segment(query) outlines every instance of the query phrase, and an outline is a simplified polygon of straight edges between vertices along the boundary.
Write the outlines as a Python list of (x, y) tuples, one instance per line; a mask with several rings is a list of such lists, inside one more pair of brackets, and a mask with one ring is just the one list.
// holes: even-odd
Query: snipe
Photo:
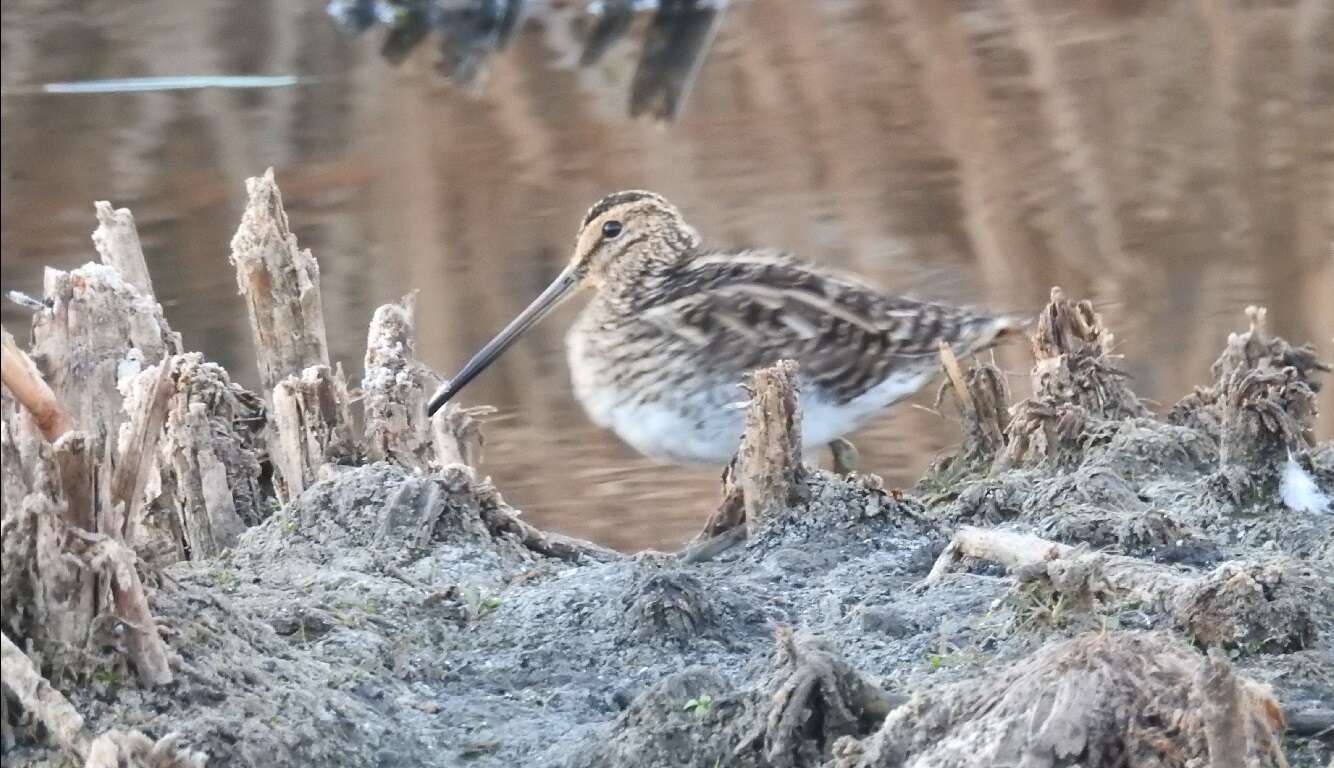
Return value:
[(938, 367), (938, 343), (944, 341), (958, 356), (984, 349), (1021, 325), (1013, 319), (885, 295), (853, 278), (811, 266), (780, 252), (768, 250), (716, 251), (704, 247), (700, 237), (671, 203), (651, 191), (625, 191), (607, 196), (590, 209), (580, 225), (573, 259), (548, 288), (433, 395), (427, 410), (433, 415), (528, 329), (583, 288), (596, 292), (567, 335), (567, 353), (575, 394), (590, 417), (647, 456), (685, 463), (725, 463), (735, 452), (744, 421), (739, 386), (746, 373), (781, 359), (794, 359), (799, 363), (803, 442), (806, 448), (829, 444), (839, 464), (846, 464), (850, 445), (841, 439), (885, 407), (911, 395), (932, 379)]

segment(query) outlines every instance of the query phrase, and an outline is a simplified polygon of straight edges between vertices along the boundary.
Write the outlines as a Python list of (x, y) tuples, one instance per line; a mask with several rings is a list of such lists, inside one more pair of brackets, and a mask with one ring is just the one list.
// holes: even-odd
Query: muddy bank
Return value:
[[(214, 555), (185, 547), (184, 559), (138, 557), (171, 680), (145, 683), (114, 611), (79, 659), (37, 653), (44, 636), (12, 618), (45, 596), (27, 590), (10, 558), (31, 542), (6, 495), (5, 629), (67, 700), (87, 734), (123, 733), (118, 765), (310, 766), (902, 766), (1066, 765), (1105, 766), (1325, 766), (1334, 754), (1334, 516), (1325, 497), (1334, 486), (1334, 444), (1312, 445), (1313, 401), (1323, 370), (1310, 351), (1266, 334), (1261, 313), (1225, 344), (1212, 382), (1155, 415), (1117, 371), (1110, 335), (1090, 308), (1057, 294), (1034, 328), (1033, 394), (1011, 406), (1000, 377), (983, 361), (946, 361), (966, 443), (912, 489), (887, 489), (874, 475), (839, 477), (793, 462), (791, 380), (780, 367), (756, 377), (748, 430), (714, 516), (686, 553), (619, 553), (535, 530), (466, 464), (471, 426), (428, 428), (411, 417), (428, 387), (411, 356), (410, 306), (384, 310), (370, 336), (382, 378), (366, 380), (366, 444), (345, 426), (339, 372), (285, 379), (275, 362), (275, 388), (293, 388), (280, 430), (303, 437), (283, 460), (247, 438), (225, 443), (256, 462), (242, 484), (251, 490), (270, 465), (283, 503), (269, 506)], [(47, 689), (15, 690), (6, 671), (7, 765), (62, 765), (70, 758), (35, 708)], [(6, 427), (6, 478), (27, 469), (20, 447)]]
[[(180, 674), (170, 687), (145, 692), (114, 665), (66, 692), (95, 729), (134, 728), (149, 734), (179, 733), (215, 765), (979, 765), (974, 754), (991, 730), (1022, 737), (1034, 711), (1074, 713), (1055, 743), (1038, 742), (1053, 756), (1086, 754), (1089, 765), (1116, 765), (1127, 733), (1137, 733), (1136, 750), (1179, 740), (1182, 755), (1140, 753), (1138, 765), (1187, 765), (1186, 755), (1210, 755), (1203, 727), (1177, 721), (1204, 717), (1217, 700), (1199, 681), (1211, 665), (1232, 666), (1243, 700), (1276, 720), (1251, 740), (1263, 747), (1282, 721), (1269, 696), (1298, 727), (1334, 709), (1331, 515), (1293, 511), (1274, 499), (1241, 505), (1221, 490), (1215, 441), (1191, 428), (1138, 417), (1099, 427), (1105, 437), (1055, 465), (953, 479), (953, 499), (941, 499), (936, 475), (915, 492), (885, 491), (874, 479), (808, 474), (804, 503), (780, 513), (747, 541), (706, 562), (684, 565), (667, 553), (613, 555), (590, 546), (556, 557), (534, 550), (495, 520), (512, 514), (495, 489), (461, 466), (424, 475), (387, 462), (340, 469), (213, 559), (168, 568), (152, 602)], [(1136, 557), (1184, 580), (1217, 578), (1200, 602), (1232, 594), (1216, 611), (1241, 629), (1225, 635), (1189, 624), (1204, 608), (1158, 605), (1127, 594), (1081, 596), (977, 560), (922, 586), (958, 522), (1010, 523), (1060, 542)], [(1330, 741), (1289, 733), (1281, 742), (1291, 765), (1324, 766), (1330, 757)], [(1330, 487), (1334, 448), (1326, 444), (1296, 457)], [(1124, 702), (1080, 711), (1085, 695)], [(8, 757), (22, 765), (38, 753), (23, 747)]]
[[(931, 746), (953, 730), (981, 729), (974, 712), (1005, 690), (1013, 699), (999, 726), (1019, 730), (1034, 707), (1075, 707), (1061, 680), (1028, 680), (1050, 655), (1112, 655), (1108, 679), (1126, 674), (1120, 656), (1151, 668), (1130, 671), (1147, 689), (1121, 693), (1132, 707), (1154, 701), (1166, 709), (1126, 721), (1098, 711), (1076, 717), (1107, 754), (1090, 765), (1113, 765), (1114, 741), (1147, 722), (1197, 714), (1209, 697), (1191, 689), (1198, 668), (1210, 663), (1169, 611), (1128, 599), (1085, 606), (982, 565), (920, 589), (947, 535), (915, 499), (897, 500), (868, 482), (814, 476), (809, 504), (725, 560), (682, 566), (670, 555), (651, 553), (602, 559), (593, 551), (570, 562), (536, 553), (483, 521), (483, 509), (503, 505), (495, 491), (462, 470), (430, 477), (381, 464), (342, 471), (254, 530), (223, 558), (170, 568), (153, 604), (182, 674), (169, 690), (139, 691), (127, 672), (105, 671), (68, 694), (96, 728), (132, 727), (153, 735), (177, 731), (218, 765), (748, 765), (819, 765), (833, 758), (839, 737), (853, 737), (864, 754), (848, 765), (896, 765), (884, 743), (917, 734), (898, 748), (932, 755), (925, 764), (987, 764), (936, 754)], [(1334, 602), (1327, 566), (1276, 547), (1241, 545), (1197, 534), (1217, 547), (1209, 563), (1173, 571), (1206, 577), (1219, 561), (1289, 562), (1279, 576), (1253, 583), (1267, 612), (1249, 625), (1272, 651), (1227, 639), (1218, 646), (1235, 659), (1236, 674), (1269, 683), (1285, 713), (1334, 709), (1330, 638)], [(1325, 765), (1330, 743), (1289, 735), (1284, 744), (1291, 765)], [(786, 684), (793, 713), (774, 735), (773, 690)], [(407, 526), (386, 526), (386, 510), (413, 505)], [(1265, 635), (1272, 623), (1295, 627), (1277, 638)], [(415, 511), (433, 493), (438, 510)], [(1329, 520), (1314, 519), (1327, 540)], [(1093, 682), (1093, 695), (1112, 695)]]

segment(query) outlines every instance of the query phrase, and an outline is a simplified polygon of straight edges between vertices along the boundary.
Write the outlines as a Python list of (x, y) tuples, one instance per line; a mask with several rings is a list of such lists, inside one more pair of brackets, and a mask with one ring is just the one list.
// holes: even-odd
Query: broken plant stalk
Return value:
[[(691, 547), (683, 556), (692, 560), (703, 559), (701, 547), (710, 550), (710, 556), (717, 554), (718, 541), (710, 546), (709, 542), (727, 534), (725, 541), (733, 542), (753, 533), (766, 521), (799, 502), (805, 494), (805, 470), (802, 460), (797, 385), (797, 364), (793, 361), (780, 361), (773, 366), (754, 372), (746, 388), (751, 397), (746, 411), (744, 432), (736, 455), (724, 475), (723, 499), (719, 507), (711, 516)], [(746, 533), (730, 533), (739, 527)]]
[(53, 442), (70, 428), (69, 420), (60, 406), (54, 393), (45, 381), (40, 372), (26, 353), (19, 349), (13, 337), (7, 329), (0, 328), (0, 374), (3, 384), (34, 418), (39, 429), (49, 442)]

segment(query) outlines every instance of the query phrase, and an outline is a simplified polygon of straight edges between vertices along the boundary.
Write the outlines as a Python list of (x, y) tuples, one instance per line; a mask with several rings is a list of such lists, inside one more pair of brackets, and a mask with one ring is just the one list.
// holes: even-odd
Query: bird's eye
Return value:
[(615, 238), (621, 234), (623, 227), (621, 222), (613, 220), (609, 220), (603, 224), (602, 231), (604, 238), (611, 239)]

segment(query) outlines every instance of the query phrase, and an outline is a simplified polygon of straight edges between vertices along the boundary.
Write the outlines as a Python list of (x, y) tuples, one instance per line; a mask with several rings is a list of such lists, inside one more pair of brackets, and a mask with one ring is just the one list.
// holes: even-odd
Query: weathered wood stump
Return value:
[(318, 263), (308, 249), (300, 249), (290, 228), (272, 167), (263, 176), (246, 180), (248, 200), (242, 221), (232, 241), (231, 260), (236, 269), (238, 288), (247, 303), (263, 394), (270, 407), (268, 453), (275, 469), (275, 489), (281, 502), (290, 501), (316, 480), (322, 467), (355, 457), (360, 448), (352, 432), (350, 400), (341, 367), (330, 366), (320, 294)]
[(723, 501), (707, 522), (697, 541), (712, 539), (744, 526), (744, 536), (753, 533), (766, 521), (803, 500), (805, 493), (805, 471), (801, 451), (800, 420), (797, 390), (797, 364), (792, 361), (781, 361), (774, 366), (754, 372), (746, 388), (750, 395), (745, 421), (745, 429), (737, 453), (724, 475)]
[(108, 201), (99, 201), (94, 205), (99, 224), (92, 236), (93, 243), (101, 258), (102, 263), (114, 268), (143, 295), (153, 297), (155, 293), (133, 216), (129, 209), (114, 209)]
[(270, 443), (270, 457), (275, 469), (275, 487), (281, 500), (285, 502), (293, 499), (318, 480), (324, 466), (348, 461), (358, 453), (358, 447), (352, 432), (347, 388), (341, 367), (331, 370), (327, 365), (309, 367), (299, 375), (285, 378), (273, 390), (270, 420), (276, 441)]
[[(22, 352), (8, 332), (3, 333), (4, 384), (24, 409), (6, 395), (0, 414), (0, 461), (4, 466), (4, 630), (30, 645), (44, 662), (83, 668), (98, 627), (111, 617), (122, 630), (128, 657), (144, 685), (165, 684), (173, 679), (166, 649), (149, 606), (134, 547), (140, 543), (149, 482), (157, 474), (156, 453), (174, 384), (170, 374), (181, 340), (168, 326), (153, 294), (131, 214), (98, 204), (99, 227), (93, 238), (104, 264), (89, 264), (68, 272), (47, 270), (44, 299), (34, 315), (32, 358)], [(5, 664), (7, 686), (11, 669), (21, 674), (23, 663)]]
[(318, 264), (309, 249), (301, 250), (291, 229), (271, 167), (262, 177), (249, 178), (246, 182), (248, 200), (241, 223), (231, 243), (231, 261), (237, 272), (238, 289), (247, 305), (255, 345), (262, 392), (268, 397), (279, 383), (314, 366), (329, 366), (329, 360), (320, 293)]
[(433, 462), (434, 452), (431, 425), (425, 416), (425, 404), (431, 393), (435, 376), (415, 358), (415, 293), (405, 296), (397, 302), (381, 306), (375, 312), (369, 328), (362, 383), (367, 455), (371, 461), (389, 460), (418, 469), (424, 469)]
[(496, 410), (488, 406), (465, 408), (451, 403), (428, 419), (425, 412), (425, 404), (440, 382), (439, 377), (415, 357), (415, 293), (377, 309), (370, 324), (362, 383), (367, 456), (371, 461), (387, 460), (418, 469), (441, 468), (455, 464), (476, 465), (482, 442), (480, 420)]
[(181, 356), (173, 371), (177, 389), (170, 401), (164, 438), (159, 454), (162, 470), (163, 495), (172, 498), (178, 516), (180, 557), (198, 558), (215, 556), (232, 545), (247, 526), (259, 523), (268, 513), (260, 484), (260, 457), (265, 415), (264, 405), (258, 397), (231, 382), (226, 371), (216, 364), (205, 362), (197, 352)]

